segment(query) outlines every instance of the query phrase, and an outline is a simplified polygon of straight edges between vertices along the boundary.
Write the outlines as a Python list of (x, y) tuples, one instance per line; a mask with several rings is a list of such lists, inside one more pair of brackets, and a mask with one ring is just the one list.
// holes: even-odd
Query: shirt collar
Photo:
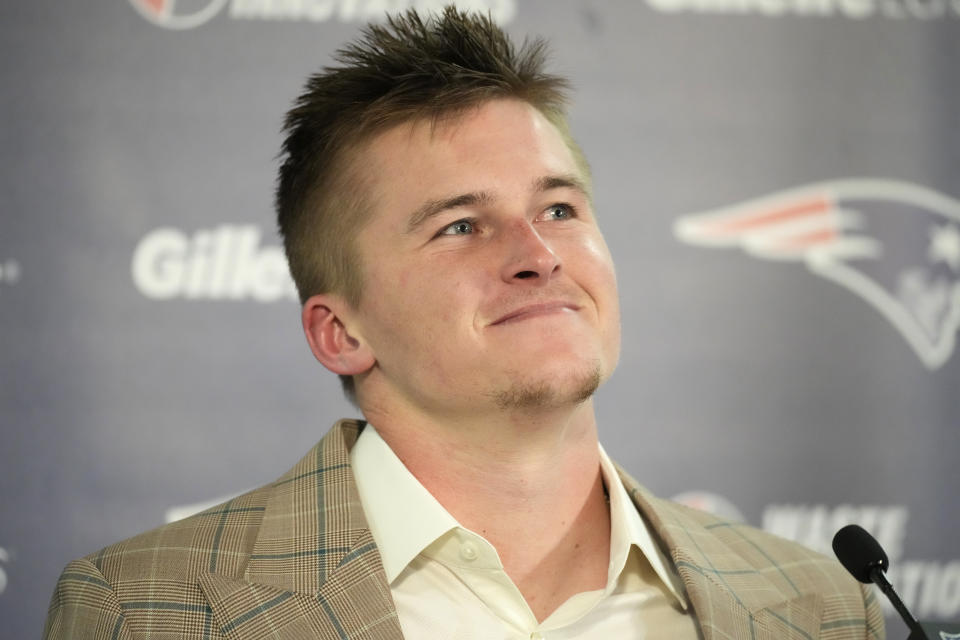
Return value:
[[(351, 452), (351, 462), (362, 506), (371, 532), (380, 552), (388, 583), (392, 583), (414, 558), (449, 531), (461, 528), (459, 523), (413, 475), (404, 465), (372, 425), (368, 423), (360, 434)], [(626, 565), (631, 546), (636, 546), (671, 593), (683, 607), (687, 606), (679, 579), (672, 565), (658, 547), (651, 532), (633, 504), (613, 464), (601, 445), (599, 449), (601, 470), (609, 496), (611, 520), (611, 539), (608, 590), (613, 588)]]
[(632, 546), (637, 547), (657, 575), (683, 609), (688, 609), (681, 581), (673, 565), (657, 545), (653, 534), (630, 498), (615, 467), (602, 446), (599, 447), (601, 471), (609, 497), (611, 528), (610, 562), (608, 576), (608, 590), (612, 588), (627, 564), (629, 554)]
[(392, 583), (408, 564), (428, 546), (447, 532), (459, 526), (456, 520), (411, 473), (382, 438), (373, 426), (368, 423), (360, 434), (351, 452), (351, 462), (363, 509), (371, 532), (380, 552), (388, 583)]

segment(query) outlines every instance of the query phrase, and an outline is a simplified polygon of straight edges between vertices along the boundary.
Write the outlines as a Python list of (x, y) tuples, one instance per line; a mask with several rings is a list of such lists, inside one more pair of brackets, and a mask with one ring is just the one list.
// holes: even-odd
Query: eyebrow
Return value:
[(589, 197), (589, 191), (584, 181), (575, 175), (571, 174), (561, 174), (541, 177), (535, 181), (534, 186), (535, 190), (540, 193), (559, 188), (569, 188), (580, 192), (585, 196)]
[[(430, 219), (448, 210), (474, 206), (487, 206), (496, 200), (490, 192), (480, 191), (457, 195), (447, 198), (427, 201), (422, 205), (410, 216), (407, 226), (407, 233), (414, 232)], [(543, 176), (534, 181), (533, 188), (536, 193), (541, 193), (560, 188), (568, 188), (581, 192), (584, 196), (589, 197), (589, 193), (586, 186), (582, 180), (576, 176), (571, 174)]]
[(410, 216), (407, 227), (407, 232), (411, 233), (415, 231), (431, 218), (451, 209), (473, 206), (482, 206), (491, 203), (494, 199), (490, 193), (481, 191), (463, 194), (443, 199), (427, 201)]

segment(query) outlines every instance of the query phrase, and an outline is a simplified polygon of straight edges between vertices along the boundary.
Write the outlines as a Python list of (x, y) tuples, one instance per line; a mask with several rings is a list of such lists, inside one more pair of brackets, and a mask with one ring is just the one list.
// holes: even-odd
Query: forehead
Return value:
[(486, 102), (450, 117), (434, 121), (423, 119), (402, 123), (374, 136), (357, 156), (357, 167), (365, 176), (372, 213), (388, 208), (407, 207), (411, 211), (422, 201), (480, 190), (492, 193), (514, 194), (531, 187), (537, 180), (550, 175), (576, 175), (586, 185), (587, 179), (560, 131), (533, 106), (516, 99), (499, 99)]

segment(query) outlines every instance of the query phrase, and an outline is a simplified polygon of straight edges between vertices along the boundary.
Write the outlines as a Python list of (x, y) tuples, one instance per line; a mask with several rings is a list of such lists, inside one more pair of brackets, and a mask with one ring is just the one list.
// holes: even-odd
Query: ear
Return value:
[(327, 294), (319, 294), (311, 297), (304, 303), (302, 311), (302, 321), (305, 334), (311, 350), (319, 362), (332, 372), (343, 375), (355, 375), (367, 371), (375, 364), (376, 360), (370, 347), (358, 336), (351, 335), (345, 320), (349, 310), (347, 303), (338, 296)]

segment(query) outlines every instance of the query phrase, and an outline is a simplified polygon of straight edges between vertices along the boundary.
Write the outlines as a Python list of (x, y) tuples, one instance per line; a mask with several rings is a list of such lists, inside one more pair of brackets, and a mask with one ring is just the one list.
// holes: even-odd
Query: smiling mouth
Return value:
[(546, 303), (530, 305), (517, 309), (499, 318), (490, 324), (490, 326), (500, 326), (524, 320), (550, 315), (578, 312), (580, 307), (572, 303), (566, 302), (554, 302), (552, 303)]

